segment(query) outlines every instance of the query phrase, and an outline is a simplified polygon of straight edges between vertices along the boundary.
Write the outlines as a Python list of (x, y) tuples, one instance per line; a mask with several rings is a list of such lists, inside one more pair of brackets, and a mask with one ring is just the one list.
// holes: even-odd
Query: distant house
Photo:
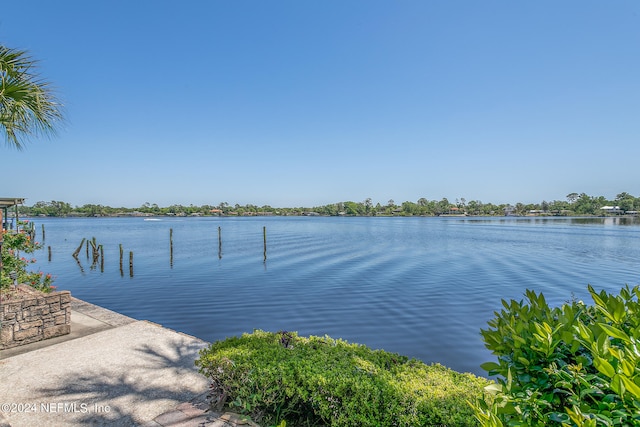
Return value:
[(515, 216), (516, 214), (516, 208), (513, 206), (509, 205), (504, 208), (504, 215), (507, 216)]
[(622, 213), (622, 211), (620, 207), (618, 206), (604, 206), (600, 208), (603, 212), (605, 214), (618, 214)]

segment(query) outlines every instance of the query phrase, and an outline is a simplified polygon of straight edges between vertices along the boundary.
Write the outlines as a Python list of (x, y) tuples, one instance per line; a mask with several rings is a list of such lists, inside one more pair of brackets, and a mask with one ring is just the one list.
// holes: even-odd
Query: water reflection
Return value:
[(619, 216), (597, 217), (519, 217), (512, 216), (508, 217), (466, 217), (460, 221), (470, 223), (482, 223), (499, 224), (503, 225), (508, 224), (523, 224), (546, 225), (561, 224), (578, 225), (605, 225), (635, 226), (640, 225), (640, 217), (636, 216)]

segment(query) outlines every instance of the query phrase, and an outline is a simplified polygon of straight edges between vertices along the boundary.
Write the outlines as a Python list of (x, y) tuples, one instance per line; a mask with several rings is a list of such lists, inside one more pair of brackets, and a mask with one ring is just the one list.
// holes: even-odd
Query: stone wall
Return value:
[(70, 333), (71, 313), (71, 296), (69, 291), (54, 292), (47, 294), (38, 291), (26, 285), (18, 285), (18, 296), (0, 303), (0, 350), (14, 347)]

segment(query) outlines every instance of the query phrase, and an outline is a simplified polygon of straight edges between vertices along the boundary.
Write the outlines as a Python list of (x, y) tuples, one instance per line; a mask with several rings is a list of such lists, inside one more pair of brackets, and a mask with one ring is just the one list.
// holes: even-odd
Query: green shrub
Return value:
[(202, 373), (212, 380), (212, 404), (220, 409), (225, 406), (237, 412), (251, 416), (255, 421), (272, 425), (284, 420), (290, 425), (301, 426), (426, 426), (432, 425), (465, 426), (478, 425), (468, 402), (477, 400), (489, 381), (470, 374), (459, 373), (437, 364), (427, 365), (414, 359), (328, 337), (300, 337), (295, 333), (285, 332), (271, 333), (257, 330), (253, 333), (220, 341), (201, 351), (200, 356), (196, 363)]
[(603, 292), (598, 293), (589, 285), (589, 291), (595, 304), (587, 305), (580, 301), (573, 301), (556, 308), (550, 308), (541, 294), (526, 290), (527, 305), (522, 301), (502, 301), (503, 309), (488, 323), (491, 328), (481, 331), (486, 346), (499, 360), (481, 365), (491, 375), (500, 375), (498, 383), (487, 388), (489, 395), (474, 406), (476, 416), (483, 426), (640, 426), (640, 317), (640, 288), (624, 286), (618, 296)]
[(0, 290), (8, 289), (13, 282), (10, 274), (15, 272), (18, 283), (23, 283), (41, 291), (47, 293), (55, 289), (53, 285), (54, 278), (49, 274), (45, 274), (41, 272), (28, 271), (28, 265), (36, 262), (35, 258), (28, 258), (24, 255), (30, 254), (41, 248), (43, 245), (33, 240), (34, 233), (33, 223), (26, 222), (19, 222), (16, 231), (10, 230), (1, 230), (0, 241), (3, 241), (2, 248), (0, 255), (2, 258), (2, 270), (0, 273)]

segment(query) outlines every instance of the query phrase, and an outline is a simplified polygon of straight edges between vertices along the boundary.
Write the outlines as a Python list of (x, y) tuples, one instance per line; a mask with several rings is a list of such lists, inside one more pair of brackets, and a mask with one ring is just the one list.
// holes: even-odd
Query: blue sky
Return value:
[(571, 191), (610, 198), (624, 191), (640, 197), (640, 2), (629, 0), (609, 2), (584, 0), (550, 1), (380, 1), (374, 0), (284, 1), (42, 0), (20, 0), (0, 17), (0, 44), (27, 50), (39, 60), (40, 74), (55, 85), (65, 107), (67, 121), (55, 138), (32, 140), (22, 152), (0, 146), (5, 197), (26, 197), (28, 206), (38, 201), (62, 200), (78, 206), (88, 203), (135, 207), (147, 202), (161, 205), (234, 203), (280, 206), (312, 206), (371, 197), (374, 203), (461, 198), (497, 203), (526, 203), (564, 199)]

